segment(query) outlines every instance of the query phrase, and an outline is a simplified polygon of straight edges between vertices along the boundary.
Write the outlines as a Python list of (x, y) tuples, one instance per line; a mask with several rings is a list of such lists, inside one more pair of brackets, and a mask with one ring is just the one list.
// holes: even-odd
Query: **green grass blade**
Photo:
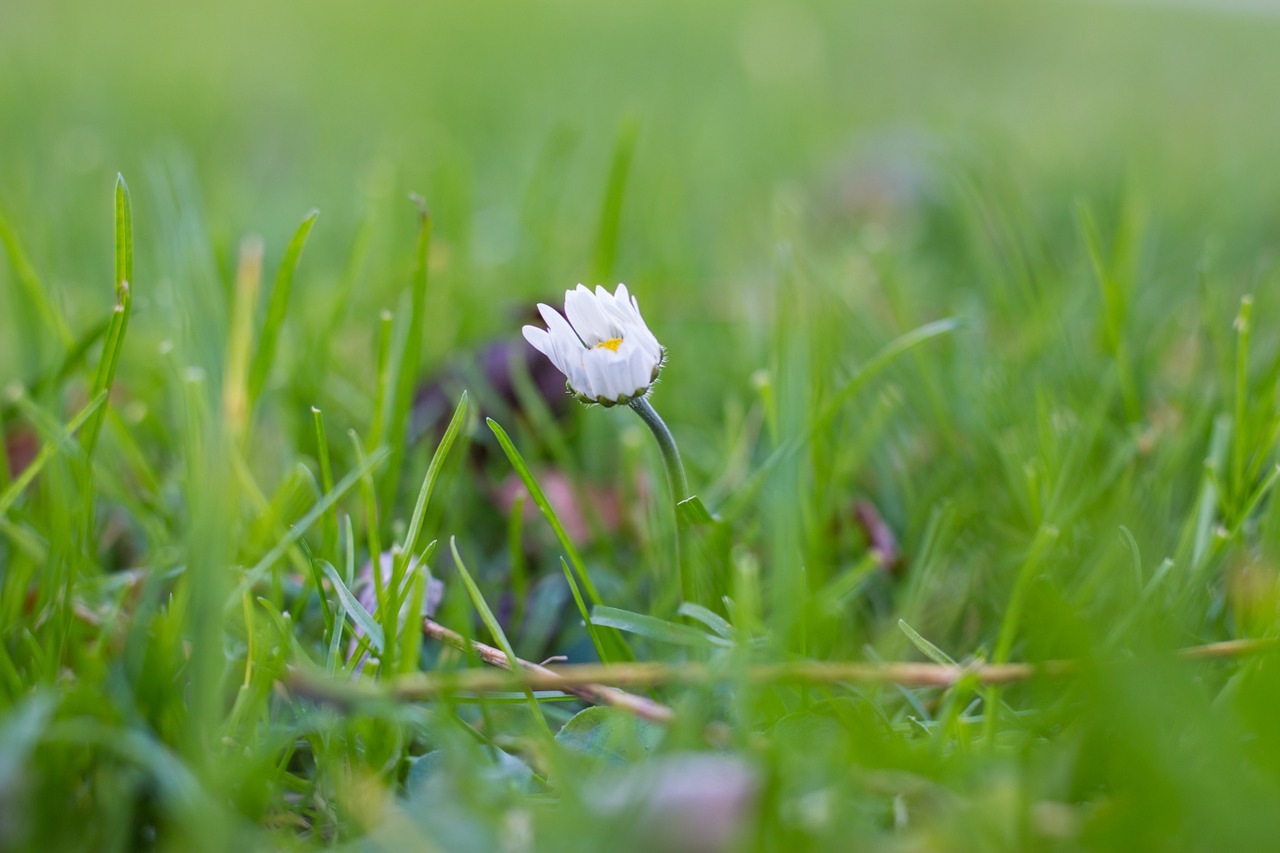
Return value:
[(727, 646), (732, 644), (720, 637), (710, 635), (689, 626), (671, 622), (644, 614), (607, 606), (597, 606), (592, 609), (591, 622), (598, 626), (611, 627), (625, 632), (639, 635), (671, 644), (703, 648), (711, 646)]
[(222, 418), (234, 448), (242, 448), (247, 438), (251, 419), (248, 391), (248, 374), (253, 342), (253, 319), (256, 309), (261, 281), (263, 244), (259, 237), (252, 235), (241, 240), (231, 294), (231, 307), (222, 371)]
[(324, 574), (316, 558), (304, 538), (298, 538), (298, 543), (306, 559), (320, 603), (325, 626), (325, 633), (330, 634), (333, 630), (334, 618), (332, 610), (324, 589), (322, 581)]
[[(520, 672), (521, 665), (512, 645), (462, 560), (457, 547), (456, 538), (451, 537), (450, 544), (456, 568), (478, 614), (495, 641), (507, 657), (510, 669), (514, 672)], [(525, 690), (531, 712), (549, 738), (550, 728), (537, 701), (531, 690)]]
[(932, 661), (939, 664), (954, 666), (958, 665), (954, 659), (941, 649), (920, 634), (903, 619), (899, 619), (897, 623), (899, 628), (919, 651)]
[[(118, 304), (113, 310), (105, 334), (102, 354), (91, 387), (93, 392), (109, 391), (116, 371), (119, 353), (127, 320), (126, 308)], [(92, 456), (106, 413), (106, 406), (92, 418), (80, 436), (81, 444), (87, 455)]]
[(342, 529), (344, 535), (343, 560), (344, 575), (345, 581), (349, 585), (355, 582), (355, 544), (354, 531), (350, 514), (344, 514)]
[(592, 604), (598, 606), (602, 601), (586, 570), (577, 550), (527, 465), (507, 434), (497, 422), (488, 417), (487, 423), (499, 442), (521, 481), (525, 486), (531, 498), (551, 527), (569, 559)]
[[(108, 326), (101, 357), (92, 387), (93, 393), (110, 392), (116, 373), (121, 350), (131, 315), (133, 279), (133, 252), (132, 207), (128, 188), (122, 175), (118, 175), (115, 190), (115, 290), (117, 303)], [(87, 456), (92, 456), (106, 412), (105, 406), (90, 420), (80, 437)]]
[(382, 505), (389, 507), (393, 505), (397, 492), (404, 454), (404, 448), (418, 376), (425, 322), (425, 308), (432, 229), (432, 219), (421, 199), (414, 197), (420, 212), (420, 224), (415, 254), (415, 261), (410, 290), (410, 318), (396, 372), (395, 390), (392, 396), (387, 444), (392, 453), (381, 491)]
[(1238, 511), (1245, 501), (1248, 488), (1244, 480), (1245, 466), (1249, 452), (1250, 426), (1248, 369), (1252, 320), (1253, 296), (1247, 294), (1241, 298), (1239, 309), (1234, 325), (1237, 335), (1233, 400), (1234, 408), (1231, 437), (1229, 480), (1226, 495), (1233, 512)]
[[(380, 613), (386, 633), (392, 638), (398, 635), (397, 623), (400, 611), (400, 602), (405, 592), (401, 590), (402, 582), (415, 558), (414, 550), (417, 546), (429, 501), (445, 462), (465, 422), (468, 409), (468, 394), (464, 391), (442, 438), (436, 449), (428, 466), (410, 521), (403, 545), (397, 550), (393, 560), (390, 582), (387, 589), (383, 591), (388, 600), (381, 602)], [(387, 667), (393, 670), (395, 666), (394, 655), (398, 649), (391, 647), (386, 656)]]
[(401, 560), (406, 566), (411, 559), (420, 535), (425, 515), (430, 499), (448, 455), (464, 425), (468, 411), (468, 394), (464, 391), (443, 436), (434, 453), (426, 471), (403, 543)]
[(134, 256), (133, 239), (133, 216), (130, 192), (123, 175), (118, 173), (114, 195), (115, 231), (115, 284), (117, 288), (117, 300), (122, 303), (131, 298), (125, 285), (134, 283), (133, 260)]
[[(1203, 464), (1203, 476), (1200, 490), (1191, 522), (1187, 529), (1190, 557), (1188, 568), (1194, 573), (1198, 571), (1210, 548), (1223, 499), (1222, 491), (1217, 484), (1220, 480), (1223, 467), (1228, 456), (1228, 445), (1233, 426), (1231, 416), (1221, 413), (1214, 420), (1208, 451)], [(1184, 550), (1180, 547), (1180, 556)]]
[(829, 612), (839, 612), (848, 598), (860, 589), (878, 572), (882, 570), (880, 557), (876, 551), (868, 551), (857, 563), (830, 580), (821, 590), (819, 599)]
[(722, 509), (721, 516), (726, 520), (733, 520), (746, 508), (767, 480), (768, 474), (781, 462), (790, 458), (812, 442), (815, 437), (828, 429), (847, 401), (870, 381), (898, 358), (931, 340), (961, 328), (962, 322), (956, 318), (946, 318), (926, 324), (900, 336), (889, 343), (845, 380), (829, 399), (804, 435), (782, 444), (763, 462), (737, 490), (733, 500)]
[(1135, 589), (1141, 591), (1145, 582), (1140, 550), (1136, 539), (1128, 527), (1121, 525), (1119, 528), (1122, 539), (1129, 549), (1135, 582)]
[[(321, 409), (312, 405), (312, 411), (317, 443), (317, 455), (320, 469), (321, 487), (324, 493), (332, 491), (334, 483), (328, 442)], [(336, 548), (338, 531), (336, 511), (332, 509), (324, 515), (324, 543), (325, 553), (333, 553)]]
[(238, 603), (242, 594), (264, 577), (270, 569), (308, 530), (358, 482), (386, 458), (386, 450), (380, 448), (359, 464), (351, 471), (290, 529), (289, 533), (248, 571), (229, 599), (233, 603)]
[(514, 499), (508, 520), (507, 541), (510, 569), (511, 588), (513, 600), (511, 623), (515, 632), (519, 633), (523, 625), (524, 612), (528, 593), (528, 583), (523, 541), (523, 529), (524, 513), (527, 497), (526, 493), (518, 493)]
[(336, 569), (326, 561), (320, 561), (320, 566), (332, 585), (346, 614), (364, 633), (374, 651), (381, 654), (385, 647), (385, 637), (382, 627), (362, 605), (343, 581)]
[(4, 246), (18, 283), (48, 329), (57, 339), (64, 349), (72, 348), (75, 339), (61, 313), (50, 300), (47, 289), (27, 257), (15, 233), (2, 213), (0, 213), (0, 243)]
[[(366, 517), (366, 532), (370, 562), (377, 562), (381, 558), (382, 548), (379, 530), (379, 514), (377, 497), (372, 474), (372, 468), (368, 468), (360, 479), (362, 497), (365, 503)], [(379, 569), (372, 572), (377, 603), (376, 613), (380, 613), (387, 604), (383, 574)], [(357, 462), (363, 466), (365, 455), (358, 435), (353, 429), (347, 433), (351, 441)], [(351, 566), (354, 573), (354, 560)]]
[(12, 479), (12, 472), (9, 463), (9, 454), (5, 423), (6, 414), (5, 407), (0, 404), (0, 492), (8, 488)]
[(992, 661), (998, 664), (1007, 662), (1021, 621), (1022, 612), (1033, 580), (1045, 554), (1059, 539), (1059, 529), (1047, 524), (1038, 531), (1025, 560), (1019, 568), (1011, 595), (1002, 620), (999, 633), (992, 657)]
[(478, 614), (495, 641), (507, 657), (511, 671), (519, 671), (519, 660), (495, 615), (487, 603), (459, 554), (455, 537), (451, 537), (450, 546), (458, 573)]
[[(105, 338), (115, 317), (114, 311), (112, 315), (96, 322), (80, 335), (66, 351), (56, 369), (45, 371), (28, 385), (30, 397), (40, 398), (52, 389), (58, 389), (74, 373), (83, 368), (86, 356), (93, 346)], [(0, 403), (0, 409), (6, 408), (7, 404)]]
[(581, 592), (565, 559), (561, 556), (560, 560), (562, 569), (576, 606), (583, 620), (584, 625), (592, 641), (594, 647), (601, 662), (610, 663), (610, 657), (597, 631), (582, 597)]
[(46, 441), (26, 469), (12, 481), (0, 496), (0, 515), (6, 514), (21, 494), (70, 437), (76, 433), (86, 422), (106, 401), (106, 392), (100, 392), (66, 424), (57, 438)]
[(412, 572), (404, 584), (403, 595), (397, 597), (397, 613), (401, 610), (401, 600), (408, 615), (405, 629), (398, 635), (400, 639), (395, 659), (398, 673), (418, 672), (420, 652), (423, 645), (419, 619), (421, 618), (428, 579), (430, 575), (424, 561), (418, 561), (411, 568)]
[(265, 318), (251, 366), (248, 387), (250, 408), (256, 402), (266, 382), (275, 358), (279, 335), (285, 319), (290, 298), (293, 280), (309, 235), (319, 214), (319, 210), (311, 210), (296, 231), (287, 247), (272, 287)]
[(620, 126), (616, 137), (610, 170), (602, 199), (599, 225), (597, 234), (593, 270), (596, 281), (602, 283), (612, 275), (616, 255), (622, 208), (628, 176), (638, 133), (638, 125), (633, 119), (627, 119)]
[(43, 564), (48, 557), (48, 546), (46, 541), (32, 530), (9, 521), (6, 517), (0, 516), (0, 534), (9, 540), (15, 548), (28, 556), (35, 564)]
[(840, 386), (823, 407), (821, 413), (809, 430), (809, 438), (830, 425), (848, 400), (870, 381), (900, 357), (929, 341), (957, 330), (963, 325), (960, 319), (952, 317), (931, 322), (905, 333), (887, 344), (874, 356), (862, 365)]
[(385, 310), (380, 312), (376, 363), (375, 396), (372, 408), (373, 417), (369, 429), (370, 442), (374, 447), (383, 444), (385, 427), (390, 403), (392, 373), (390, 363), (391, 346), (394, 335), (394, 316), (391, 311)]
[(721, 637), (731, 641), (736, 639), (737, 631), (727, 620), (704, 606), (689, 602), (682, 602), (677, 610), (678, 614), (697, 621), (701, 623)]

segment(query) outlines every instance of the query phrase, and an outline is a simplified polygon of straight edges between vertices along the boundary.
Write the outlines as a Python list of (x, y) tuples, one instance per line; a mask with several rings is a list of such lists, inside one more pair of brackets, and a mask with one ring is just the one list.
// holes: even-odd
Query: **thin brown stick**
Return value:
[[(790, 684), (826, 685), (841, 684), (897, 684), (910, 687), (951, 687), (963, 681), (986, 685), (1014, 683), (1037, 677), (1063, 677), (1079, 673), (1084, 668), (1081, 661), (1059, 660), (1040, 663), (982, 664), (959, 666), (916, 662), (870, 663), (812, 661), (758, 665), (742, 669), (715, 668), (695, 663), (676, 664), (644, 663), (568, 665), (555, 670), (520, 659), (521, 672), (511, 672), (505, 652), (474, 640), (471, 647), (484, 662), (497, 668), (413, 674), (396, 679), (389, 690), (314, 678), (298, 670), (291, 673), (283, 685), (296, 695), (345, 706), (368, 700), (418, 701), (462, 693), (486, 693), (522, 690), (553, 690), (578, 697), (587, 702), (619, 708), (656, 722), (669, 724), (674, 718), (672, 708), (606, 684), (639, 687), (723, 682), (741, 680), (753, 685)], [(1176, 650), (1172, 657), (1189, 661), (1207, 661), (1241, 657), (1280, 649), (1280, 637), (1224, 641)], [(464, 637), (430, 620), (424, 620), (424, 634), (461, 651), (467, 649)]]
[(394, 693), (402, 700), (428, 699), (454, 691), (479, 692), (509, 691), (522, 689), (557, 690), (579, 696), (582, 688), (599, 687), (602, 681), (629, 687), (700, 684), (741, 679), (753, 685), (788, 684), (896, 684), (919, 687), (950, 687), (967, 678), (982, 684), (1001, 684), (1028, 679), (1038, 673), (1056, 676), (1066, 674), (1075, 668), (1071, 661), (1039, 665), (1017, 664), (965, 667), (909, 662), (878, 665), (853, 662), (810, 662), (759, 665), (743, 670), (718, 669), (695, 663), (674, 664), (644, 663), (568, 665), (557, 669), (525, 669), (521, 674), (483, 670), (465, 670), (449, 674), (423, 673), (400, 677), (395, 682)]
[[(625, 710), (641, 718), (661, 723), (670, 723), (675, 717), (671, 708), (644, 697), (629, 693), (618, 688), (588, 681), (578, 681), (571, 684), (564, 683), (557, 672), (541, 665), (516, 658), (524, 677), (515, 676), (517, 682), (536, 679), (548, 679), (549, 686), (545, 688), (530, 688), (557, 690), (596, 705), (604, 705)], [(464, 637), (429, 618), (424, 618), (423, 629), (424, 635), (464, 652), (469, 646)], [(490, 665), (511, 672), (510, 662), (503, 650), (472, 640), (470, 647), (482, 661)], [(396, 693), (404, 698), (411, 698), (402, 694), (401, 682), (397, 681)], [(506, 676), (506, 682), (511, 683), (513, 676)]]
[[(402, 700), (426, 699), (454, 690), (481, 692), (518, 689), (559, 690), (593, 701), (577, 691), (584, 689), (610, 690), (599, 682), (631, 687), (704, 683), (740, 679), (754, 685), (783, 684), (898, 684), (911, 687), (950, 687), (967, 680), (975, 684), (994, 685), (1024, 681), (1037, 676), (1060, 677), (1078, 673), (1083, 667), (1081, 661), (1055, 660), (1040, 663), (980, 664), (961, 666), (916, 662), (871, 663), (814, 661), (759, 665), (743, 670), (721, 669), (695, 663), (675, 664), (645, 663), (568, 665), (554, 670), (525, 662), (523, 674), (510, 673), (505, 655), (499, 650), (477, 643), (475, 648), (482, 659), (509, 672), (501, 673), (482, 670), (467, 670), (447, 675), (426, 673), (403, 677), (395, 682), (395, 695)], [(1210, 660), (1237, 657), (1278, 649), (1280, 637), (1219, 642), (1177, 650), (1173, 657), (1186, 660)], [(456, 648), (465, 649), (465, 639), (432, 621), (429, 634)]]
[(1280, 648), (1280, 638), (1246, 638), (1184, 648), (1177, 652), (1177, 656), (1184, 659), (1214, 659), (1235, 657), (1272, 650)]

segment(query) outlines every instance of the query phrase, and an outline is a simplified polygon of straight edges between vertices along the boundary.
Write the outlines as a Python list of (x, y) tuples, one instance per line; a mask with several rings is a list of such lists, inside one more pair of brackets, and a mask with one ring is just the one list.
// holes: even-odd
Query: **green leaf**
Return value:
[(678, 518), (683, 525), (705, 526), (714, 524), (717, 520), (708, 510), (697, 495), (693, 495), (678, 502), (676, 506)]
[[(409, 758), (409, 767), (405, 780), (405, 794), (411, 801), (430, 797), (431, 790), (428, 786), (436, 782), (449, 783), (452, 776), (444, 751), (437, 749), (420, 756)], [(486, 767), (482, 777), (484, 783), (512, 786), (520, 794), (532, 794), (537, 789), (532, 770), (525, 761), (501, 749), (492, 746), (488, 751), (494, 755), (495, 761)]]
[(954, 666), (958, 665), (956, 661), (935, 645), (922, 636), (903, 619), (898, 619), (898, 627), (923, 654), (935, 663)]
[(720, 636), (731, 641), (736, 639), (737, 631), (727, 620), (705, 607), (691, 602), (682, 602), (678, 608), (678, 614), (699, 621)]
[(593, 706), (585, 709), (566, 722), (555, 737), (556, 743), (567, 750), (611, 763), (621, 764), (635, 761), (651, 754), (659, 747), (667, 729), (659, 724), (641, 719), (629, 713), (602, 706)]
[(371, 647), (381, 655), (385, 644), (383, 629), (361, 604), (343, 581), (336, 569), (328, 561), (319, 561), (325, 575), (333, 585), (344, 611), (369, 639)]
[(712, 645), (727, 646), (732, 644), (722, 638), (712, 636), (689, 626), (667, 621), (648, 615), (606, 606), (597, 606), (592, 609), (591, 623), (600, 626), (609, 627), (672, 644), (697, 647), (706, 647)]

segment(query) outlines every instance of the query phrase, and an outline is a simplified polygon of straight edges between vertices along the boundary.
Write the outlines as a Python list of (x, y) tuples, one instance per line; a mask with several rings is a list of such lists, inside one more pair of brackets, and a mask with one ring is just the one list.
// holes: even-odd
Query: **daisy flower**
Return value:
[(642, 318), (635, 297), (630, 295), (625, 284), (620, 284), (612, 294), (599, 285), (593, 292), (580, 283), (576, 289), (566, 291), (564, 315), (544, 303), (537, 307), (547, 326), (546, 330), (532, 325), (523, 326), (523, 334), (528, 342), (547, 357), (565, 375), (569, 390), (582, 401), (606, 406), (627, 403), (645, 396), (657, 378), (666, 353)]

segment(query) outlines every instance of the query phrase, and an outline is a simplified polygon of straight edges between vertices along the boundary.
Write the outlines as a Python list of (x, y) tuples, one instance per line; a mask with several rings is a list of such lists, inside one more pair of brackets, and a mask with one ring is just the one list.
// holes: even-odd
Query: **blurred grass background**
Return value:
[[(69, 421), (89, 395), (78, 364), (20, 287), (14, 245), (76, 338), (111, 314), (111, 187), (118, 171), (133, 188), (135, 297), (107, 427), (87, 482), (72, 455), (52, 463), (5, 519), (1, 846), (310, 845), (366, 837), (375, 845), (644, 847), (589, 796), (608, 768), (550, 751), (509, 708), (453, 726), (452, 707), (331, 709), (271, 691), (288, 666), (321, 659), (333, 637), (314, 603), (297, 615), (297, 647), (241, 615), (238, 566), (254, 566), (315, 501), (320, 470), (311, 405), (324, 410), (336, 480), (358, 464), (346, 430), (375, 434), (381, 310), (398, 353), (410, 303), (420, 193), (434, 226), (420, 357), (406, 368), (426, 380), (495, 339), (515, 339), (533, 304), (579, 282), (628, 282), (671, 358), (654, 399), (683, 445), (695, 490), (732, 516), (701, 552), (707, 602), (758, 639), (752, 660), (918, 657), (900, 618), (955, 657), (1138, 659), (1001, 693), (831, 688), (660, 692), (682, 715), (660, 751), (724, 750), (748, 757), (755, 805), (739, 821), (740, 843), (760, 849), (846, 846), (853, 839), (899, 848), (1263, 847), (1274, 838), (1280, 743), (1270, 725), (1279, 691), (1272, 659), (1196, 668), (1144, 662), (1152, 650), (1276, 632), (1280, 513), (1268, 497), (1275, 462), (1280, 9), (1125, 3), (0, 3), (0, 212), (15, 238), (0, 266), (0, 388), (24, 387), (39, 410)], [(572, 410), (562, 434), (493, 411), (540, 470), (611, 490), (641, 518), (578, 543), (609, 605), (668, 617), (669, 532), (655, 457), (629, 412)], [(233, 297), (242, 238), (260, 234), (269, 279), (310, 208), (320, 212), (294, 283), (281, 346), (246, 442), (223, 457), (222, 381), (234, 347)], [(424, 539), (456, 537), (492, 602), (510, 598), (515, 563), (489, 484), (510, 476), (486, 429), (472, 417), (471, 439), (494, 452), (468, 467), (455, 459), (440, 482)], [(533, 518), (525, 534), (532, 584), (545, 595), (528, 606), (551, 624), (510, 617), (518, 653), (592, 653), (574, 614), (547, 617), (536, 601), (565, 601), (558, 550)], [(922, 324), (957, 317), (960, 327), (911, 351), (822, 419), (846, 380), (890, 341)], [(401, 541), (434, 439), (406, 452), (398, 489), (380, 507), (381, 544)], [(867, 500), (895, 532), (897, 573), (875, 570), (854, 505)], [(272, 567), (271, 604), (298, 609), (298, 553)], [(433, 563), (460, 628), (470, 607), (443, 546)], [(537, 786), (475, 746), (475, 730), (534, 768)], [(722, 595), (741, 602), (758, 571), (762, 624), (724, 608)], [(746, 489), (773, 449), (810, 434), (804, 448)], [(701, 651), (635, 641), (639, 659), (698, 659)], [(367, 505), (356, 492), (343, 501), (362, 549)], [(9, 439), (31, 428), (31, 409), (5, 403)], [(93, 535), (78, 538), (80, 486), (97, 509)], [(133, 569), (157, 577), (135, 598), (119, 579)], [(339, 568), (344, 558), (326, 533), (309, 546)], [(612, 173), (622, 187), (615, 232), (608, 213)], [(1252, 293), (1249, 339), (1232, 326)], [(244, 675), (252, 697), (222, 706)]]
[[(510, 331), (510, 319), (489, 308), (549, 297), (561, 283), (594, 276), (600, 200), (620, 127), (636, 135), (611, 279), (634, 279), (676, 301), (673, 318), (709, 315), (729, 324), (768, 277), (783, 217), (798, 216), (806, 235), (843, 240), (868, 230), (879, 241), (887, 214), (956, 213), (958, 181), (968, 181), (974, 203), (1013, 209), (1052, 254), (1079, 247), (1072, 207), (1079, 198), (1096, 199), (1104, 222), (1129, 197), (1157, 210), (1153, 277), (1180, 294), (1190, 289), (1188, 271), (1211, 246), (1233, 274), (1261, 263), (1253, 248), (1275, 232), (1275, 177), (1265, 164), (1280, 132), (1280, 119), (1268, 104), (1275, 19), (1262, 13), (1104, 4), (790, 4), (621, 7), (558, 3), (462, 10), (443, 4), (388, 5), (374, 12), (337, 4), (224, 5), (198, 14), (169, 7), (9, 2), (4, 9), (0, 196), (47, 283), (77, 320), (105, 312), (111, 291), (90, 286), (111, 239), (86, 204), (120, 170), (149, 197), (175, 195), (210, 235), (215, 259), (225, 274), (240, 236), (259, 232), (276, 253), (307, 208), (320, 209), (303, 312), (320, 311), (350, 257), (360, 223), (372, 219), (375, 244), (351, 315), (392, 306), (414, 221), (402, 201), (408, 189), (426, 197), (437, 222), (433, 310), (449, 318), (424, 345), (429, 359), (441, 360), (458, 342)], [(949, 246), (920, 260), (952, 268), (932, 286), (939, 315), (972, 283)], [(887, 237), (912, 244), (964, 220), (893, 219)], [(154, 240), (138, 247), (140, 269), (158, 280), (176, 274)], [(159, 204), (141, 206), (138, 227), (157, 235), (165, 226)], [(5, 365), (21, 365), (23, 348), (6, 353)]]

